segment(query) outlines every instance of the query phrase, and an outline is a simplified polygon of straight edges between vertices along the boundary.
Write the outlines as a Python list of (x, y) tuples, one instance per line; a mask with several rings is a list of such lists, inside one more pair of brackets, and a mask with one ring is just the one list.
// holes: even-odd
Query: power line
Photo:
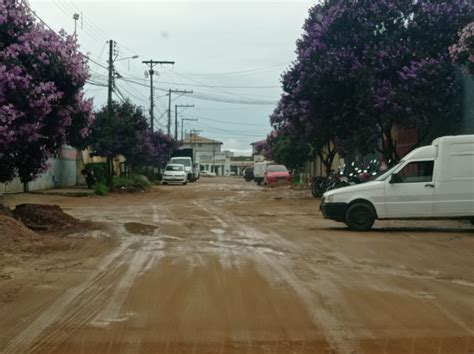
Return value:
[[(200, 94), (194, 93), (193, 98), (204, 100), (217, 102), (237, 104), (260, 105), (274, 105), (278, 103), (275, 101), (259, 100), (243, 99), (237, 100), (239, 99), (231, 99), (223, 97), (207, 94)], [(144, 84), (130, 79), (122, 78), (124, 80), (131, 83), (149, 88), (149, 85)], [(168, 89), (157, 87), (155, 87), (156, 90), (164, 92), (168, 92)]]
[(211, 131), (215, 133), (228, 135), (245, 136), (254, 137), (258, 136), (262, 136), (262, 133), (258, 133), (252, 134), (252, 132), (250, 131), (246, 131), (226, 130), (220, 129), (206, 124), (204, 123), (198, 122), (200, 123), (192, 123), (197, 125), (201, 128)]
[(254, 132), (256, 130), (243, 130), (227, 129), (223, 129), (213, 126), (203, 123), (199, 123), (202, 125), (209, 128), (222, 132), (226, 132), (233, 133), (233, 132), (246, 133)]
[[(122, 89), (130, 96), (145, 103), (148, 103), (148, 99), (144, 96), (138, 96), (137, 94), (133, 93), (130, 91), (125, 87), (119, 86), (117, 83), (116, 86), (120, 87)], [(125, 84), (127, 84), (126, 81)]]
[(237, 125), (251, 126), (264, 127), (269, 127), (269, 125), (260, 124), (248, 123), (239, 122), (231, 121), (226, 121), (209, 118), (200, 116), (193, 115), (191, 116), (187, 115), (187, 116), (200, 119), (207, 121), (215, 122), (219, 123)]
[(217, 85), (197, 84), (181, 83), (162, 81), (160, 79), (160, 83), (174, 85), (182, 86), (199, 87), (215, 88), (236, 89), (264, 89), (275, 88), (279, 88), (281, 87), (277, 85), (271, 86), (237, 86)]
[(185, 74), (191, 76), (208, 77), (229, 77), (238, 76), (260, 72), (264, 72), (271, 71), (277, 68), (282, 67), (289, 65), (288, 63), (281, 63), (283, 64), (278, 64), (271, 66), (252, 69), (239, 71), (235, 72), (219, 73), (209, 73), (205, 74), (199, 73), (187, 73)]
[(107, 70), (108, 70), (108, 68), (100, 63), (96, 61), (90, 57), (88, 57), (89, 62), (90, 61), (96, 65)]
[(95, 82), (90, 80), (86, 80), (86, 83), (94, 86), (107, 87), (109, 86), (107, 84)]
[(248, 97), (242, 96), (239, 95), (234, 93), (217, 88), (214, 87), (203, 83), (199, 81), (193, 79), (181, 74), (176, 73), (176, 75), (184, 78), (191, 81), (203, 86), (204, 87), (210, 88), (222, 93), (226, 94), (240, 98), (245, 99), (249, 99)]

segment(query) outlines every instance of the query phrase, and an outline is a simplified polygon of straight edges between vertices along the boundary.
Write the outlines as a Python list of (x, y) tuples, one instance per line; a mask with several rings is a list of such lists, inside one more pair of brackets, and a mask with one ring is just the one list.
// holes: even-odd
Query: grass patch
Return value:
[(99, 183), (96, 184), (95, 193), (96, 195), (105, 196), (108, 194), (108, 187), (103, 184)]

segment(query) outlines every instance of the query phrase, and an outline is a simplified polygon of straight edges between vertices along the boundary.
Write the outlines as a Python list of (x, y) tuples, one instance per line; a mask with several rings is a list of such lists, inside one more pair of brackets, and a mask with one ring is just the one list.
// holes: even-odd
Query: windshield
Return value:
[(281, 165), (272, 165), (267, 167), (267, 172), (288, 172), (287, 168), (285, 166)]
[(185, 168), (181, 165), (169, 165), (166, 167), (166, 171), (183, 171), (184, 169)]
[(384, 180), (393, 173), (393, 171), (399, 167), (403, 162), (404, 164), (404, 160), (401, 160), (401, 161), (384, 173), (375, 179), (375, 181), (382, 181)]
[(181, 164), (187, 167), (190, 167), (191, 165), (191, 161), (190, 159), (182, 158), (183, 159), (178, 158), (174, 158), (173, 157), (172, 162), (177, 164)]

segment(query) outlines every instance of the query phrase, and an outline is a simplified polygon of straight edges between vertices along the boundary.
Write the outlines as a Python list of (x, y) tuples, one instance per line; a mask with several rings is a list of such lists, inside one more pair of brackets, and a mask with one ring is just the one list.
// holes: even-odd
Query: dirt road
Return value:
[(40, 257), (10, 255), (0, 268), (0, 293), (11, 292), (11, 296), (0, 297), (0, 353), (42, 352), (57, 353), (461, 353), (474, 353), (474, 227), (462, 222), (379, 222), (373, 232), (355, 233), (347, 231), (343, 225), (323, 220), (318, 210), (318, 202), (305, 191), (261, 188), (237, 178), (208, 178), (187, 186), (161, 186), (148, 193), (129, 195), (113, 195), (103, 198), (74, 198), (22, 195), (7, 197), (6, 202), (11, 205), (24, 202), (56, 203), (78, 219), (97, 221), (106, 224), (101, 231), (85, 232), (79, 231), (68, 238), (82, 241)]

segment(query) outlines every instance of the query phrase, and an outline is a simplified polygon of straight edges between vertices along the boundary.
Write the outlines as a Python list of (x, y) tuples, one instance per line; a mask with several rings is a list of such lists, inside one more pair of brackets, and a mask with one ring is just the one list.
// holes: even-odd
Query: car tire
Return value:
[(187, 181), (186, 181), (181, 184), (185, 185), (187, 184)]
[(169, 183), (165, 182), (162, 182), (162, 185), (167, 185)]
[(370, 230), (374, 223), (375, 219), (375, 214), (373, 209), (370, 205), (363, 203), (355, 203), (348, 208), (345, 214), (345, 222), (349, 229), (355, 231), (366, 231)]

